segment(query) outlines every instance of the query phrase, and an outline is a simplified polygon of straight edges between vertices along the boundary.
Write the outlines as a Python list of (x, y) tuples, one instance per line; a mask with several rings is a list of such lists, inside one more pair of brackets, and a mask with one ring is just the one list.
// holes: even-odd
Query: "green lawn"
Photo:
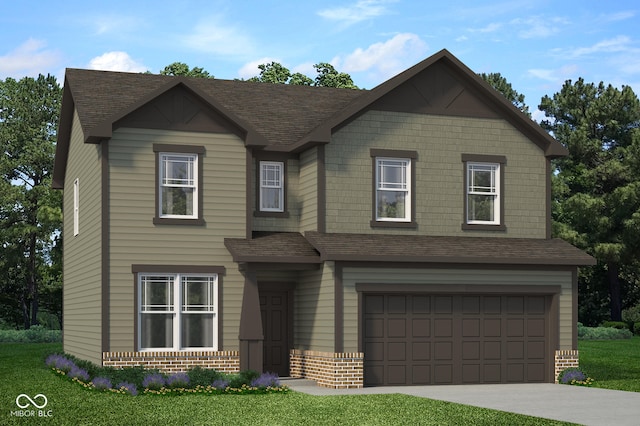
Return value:
[[(435, 425), (460, 425), (464, 424), (487, 425), (552, 425), (567, 424), (520, 415), (403, 395), (375, 395), (318, 397), (292, 392), (282, 395), (219, 395), (215, 396), (199, 395), (161, 396), (140, 395), (136, 397), (92, 391), (56, 375), (43, 364), (46, 354), (61, 350), (61, 344), (0, 344), (0, 424), (97, 425), (169, 425), (240, 424), (263, 425), (404, 425), (408, 424)], [(23, 393), (32, 397), (41, 393), (49, 399), (45, 410), (51, 410), (51, 418), (18, 418), (10, 414), (17, 409), (16, 397)]]
[(616, 340), (580, 340), (578, 345), (580, 357), (580, 366), (595, 380), (594, 387), (640, 392), (640, 337), (635, 335), (632, 339)]

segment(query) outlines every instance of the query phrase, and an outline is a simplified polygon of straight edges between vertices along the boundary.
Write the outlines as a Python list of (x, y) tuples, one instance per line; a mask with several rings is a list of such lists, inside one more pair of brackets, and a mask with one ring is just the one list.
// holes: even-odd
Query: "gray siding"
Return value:
[(298, 284), (295, 290), (294, 315), (294, 348), (304, 350), (327, 351), (334, 352), (334, 326), (335, 322), (334, 309), (334, 262), (325, 262), (320, 270), (308, 271), (301, 272)]
[[(371, 233), (373, 179), (370, 148), (405, 150), (412, 150), (418, 153), (415, 170), (416, 184), (414, 189), (416, 196), (415, 215), (418, 228), (414, 230), (388, 230), (376, 229), (375, 232), (410, 233), (426, 235), (493, 235), (501, 237), (546, 238), (546, 159), (539, 148), (504, 120), (467, 118), (373, 111), (369, 111), (335, 133), (331, 143), (326, 146), (326, 232)], [(504, 198), (506, 231), (493, 234), (484, 231), (462, 231), (464, 191), (462, 154), (506, 155)]]
[[(246, 189), (245, 180), (246, 149), (239, 138), (232, 135), (120, 128), (109, 142), (110, 204), (111, 233), (110, 244), (111, 275), (110, 280), (110, 307), (111, 351), (134, 351), (134, 318), (136, 311), (134, 304), (135, 284), (131, 264), (226, 266), (226, 276), (222, 277), (221, 297), (223, 347), (218, 349), (238, 350), (239, 319), (244, 280), (224, 245), (224, 238), (245, 238)], [(184, 226), (154, 225), (152, 221), (155, 213), (155, 157), (152, 147), (153, 143), (197, 145), (207, 148), (203, 163), (203, 214), (206, 226)]]
[[(74, 114), (69, 150), (68, 165), (66, 172), (64, 186), (64, 220), (63, 224), (64, 252), (63, 270), (64, 278), (63, 304), (64, 308), (64, 351), (75, 356), (100, 364), (102, 347), (101, 318), (102, 309), (101, 285), (101, 145), (85, 144), (77, 114)], [(74, 180), (79, 178), (79, 234), (74, 236)]]
[(346, 352), (358, 351), (358, 296), (354, 286), (358, 283), (407, 284), (434, 284), (443, 285), (450, 284), (479, 285), (561, 285), (561, 292), (559, 299), (560, 322), (559, 329), (560, 345), (558, 349), (572, 349), (572, 331), (573, 325), (571, 313), (572, 305), (572, 271), (511, 270), (486, 270), (462, 269), (458, 270), (440, 269), (418, 269), (366, 268), (344, 267), (343, 272), (344, 306), (344, 347)]

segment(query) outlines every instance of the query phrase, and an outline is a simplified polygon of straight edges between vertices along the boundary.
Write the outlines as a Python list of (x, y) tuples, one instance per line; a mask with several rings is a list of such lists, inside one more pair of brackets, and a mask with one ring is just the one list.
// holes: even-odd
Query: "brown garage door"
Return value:
[(544, 382), (549, 380), (548, 329), (550, 297), (542, 295), (465, 295), (383, 294), (364, 294), (363, 340), (365, 385), (404, 385)]

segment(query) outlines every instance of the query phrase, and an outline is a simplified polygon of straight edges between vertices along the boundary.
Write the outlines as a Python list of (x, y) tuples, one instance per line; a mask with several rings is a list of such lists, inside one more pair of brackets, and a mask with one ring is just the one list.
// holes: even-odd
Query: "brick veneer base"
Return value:
[(290, 353), (290, 371), (291, 377), (310, 379), (316, 381), (319, 386), (336, 389), (363, 388), (363, 353), (337, 353), (313, 351), (308, 351), (293, 349)]
[(238, 351), (176, 351), (174, 352), (103, 352), (102, 359), (103, 366), (109, 366), (118, 368), (136, 366), (142, 366), (146, 368), (154, 368), (168, 373), (181, 372), (197, 366), (214, 369), (219, 371), (231, 373), (238, 372), (240, 364)]
[(578, 350), (556, 350), (555, 355), (555, 383), (558, 383), (558, 378), (560, 374), (563, 370), (568, 368), (579, 367), (579, 355)]

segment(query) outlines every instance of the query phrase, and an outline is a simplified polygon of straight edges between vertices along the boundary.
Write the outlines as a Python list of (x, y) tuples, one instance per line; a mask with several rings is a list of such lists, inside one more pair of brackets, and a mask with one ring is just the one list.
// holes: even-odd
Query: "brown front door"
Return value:
[(276, 373), (281, 377), (285, 377), (289, 376), (289, 323), (290, 319), (289, 304), (289, 295), (287, 291), (260, 291), (260, 298), (261, 314), (264, 337), (264, 348), (263, 353), (264, 357), (263, 366), (263, 371)]

